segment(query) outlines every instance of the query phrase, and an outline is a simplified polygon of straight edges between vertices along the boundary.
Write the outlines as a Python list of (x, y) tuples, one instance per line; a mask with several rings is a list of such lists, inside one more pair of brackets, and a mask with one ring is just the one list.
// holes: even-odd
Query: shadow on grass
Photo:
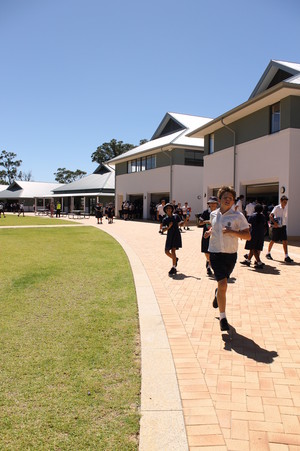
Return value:
[(275, 351), (270, 351), (261, 347), (251, 339), (240, 334), (236, 332), (236, 329), (230, 325), (230, 333), (233, 339), (230, 339), (230, 336), (226, 334), (222, 334), (222, 338), (224, 342), (224, 349), (227, 351), (234, 351), (239, 354), (243, 355), (250, 359), (257, 361), (255, 362), (270, 364), (274, 361), (274, 358), (278, 357), (278, 353)]

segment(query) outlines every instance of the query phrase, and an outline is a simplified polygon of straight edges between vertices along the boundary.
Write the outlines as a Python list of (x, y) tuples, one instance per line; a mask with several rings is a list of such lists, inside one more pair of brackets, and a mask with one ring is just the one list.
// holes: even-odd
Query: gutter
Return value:
[(161, 148), (162, 153), (164, 153), (169, 158), (170, 162), (170, 197), (169, 202), (173, 201), (172, 200), (173, 180), (172, 182), (173, 176), (172, 159), (172, 152), (171, 154), (169, 153), (173, 150), (171, 149), (168, 151), (163, 150), (163, 148)]
[(233, 186), (236, 192), (236, 154), (236, 131), (224, 123), (223, 117), (222, 116), (221, 121), (222, 125), (227, 129), (233, 134), (233, 146), (234, 150), (233, 167)]

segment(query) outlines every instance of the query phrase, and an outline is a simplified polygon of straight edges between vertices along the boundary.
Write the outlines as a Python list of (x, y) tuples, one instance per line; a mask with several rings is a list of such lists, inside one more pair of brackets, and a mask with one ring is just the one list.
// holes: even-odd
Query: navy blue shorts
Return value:
[(287, 231), (286, 226), (281, 226), (283, 227), (276, 227), (278, 228), (272, 227), (272, 229), (270, 235), (271, 240), (275, 242), (284, 241), (288, 240), (287, 239)]
[(211, 266), (214, 272), (217, 281), (219, 281), (226, 278), (228, 279), (234, 268), (236, 263), (237, 257), (237, 253), (210, 253), (210, 258)]

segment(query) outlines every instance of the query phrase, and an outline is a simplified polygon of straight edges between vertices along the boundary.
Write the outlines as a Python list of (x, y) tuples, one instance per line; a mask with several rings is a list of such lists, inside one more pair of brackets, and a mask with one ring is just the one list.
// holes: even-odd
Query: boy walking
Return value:
[(273, 260), (271, 254), (271, 250), (275, 242), (283, 241), (282, 242), (285, 255), (285, 262), (290, 263), (294, 261), (289, 257), (288, 252), (287, 229), (286, 224), (287, 226), (287, 207), (288, 199), (285, 195), (280, 198), (280, 204), (274, 207), (270, 214), (270, 220), (272, 227), (271, 240), (268, 247), (268, 251), (266, 255), (266, 259)]
[(211, 265), (218, 283), (213, 304), (214, 309), (219, 307), (220, 315), (220, 328), (222, 332), (230, 329), (226, 317), (226, 303), (227, 281), (234, 268), (237, 258), (238, 242), (238, 238), (247, 240), (251, 239), (249, 228), (249, 224), (243, 214), (235, 210), (234, 206), (236, 195), (234, 188), (227, 186), (222, 186), (218, 192), (220, 207), (214, 211), (211, 212), (210, 219), (212, 227), (205, 234), (206, 238), (210, 237), (209, 248)]

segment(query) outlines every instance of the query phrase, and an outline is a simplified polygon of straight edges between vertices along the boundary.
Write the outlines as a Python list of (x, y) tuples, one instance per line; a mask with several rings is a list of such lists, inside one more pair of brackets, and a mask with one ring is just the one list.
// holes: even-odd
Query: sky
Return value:
[(150, 139), (166, 113), (173, 112), (214, 118), (247, 100), (271, 59), (300, 63), (299, 30), (300, 0), (186, 0), (182, 2), (171, 0), (0, 0), (0, 149), (15, 153), (22, 162), (20, 169), (26, 173), (31, 172), (33, 181), (55, 181), (54, 174), (60, 166), (73, 171), (77, 169), (91, 173), (98, 167), (91, 159), (92, 153), (103, 143), (115, 139), (138, 146), (140, 139)]

